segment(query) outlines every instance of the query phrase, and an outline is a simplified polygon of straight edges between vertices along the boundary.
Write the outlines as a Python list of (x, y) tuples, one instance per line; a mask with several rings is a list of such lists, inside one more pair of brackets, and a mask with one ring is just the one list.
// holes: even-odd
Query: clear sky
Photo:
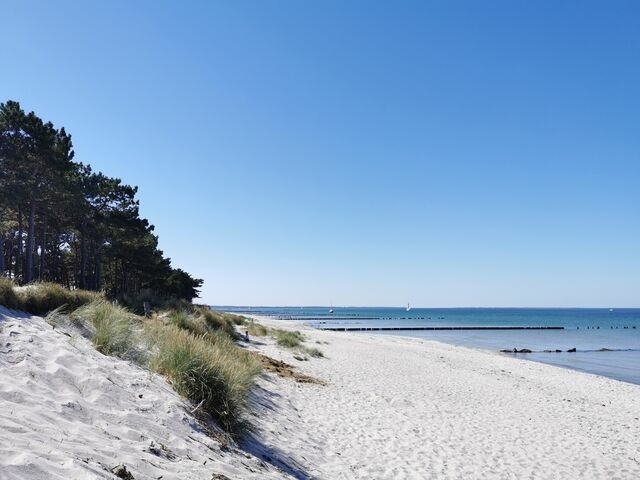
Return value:
[(41, 2), (0, 0), (2, 49), (0, 61), (0, 100), (13, 99), (73, 134), (77, 160), (139, 187), (143, 215), (155, 224), (162, 250), (178, 266), (205, 280), (202, 300), (210, 304), (319, 305), (507, 306), (640, 306), (640, 1), (319, 1), (167, 1)]

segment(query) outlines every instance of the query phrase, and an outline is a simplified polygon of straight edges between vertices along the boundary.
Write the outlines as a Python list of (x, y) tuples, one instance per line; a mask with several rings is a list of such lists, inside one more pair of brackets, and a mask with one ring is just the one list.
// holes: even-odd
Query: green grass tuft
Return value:
[(186, 397), (218, 421), (227, 432), (238, 432), (243, 424), (241, 415), (246, 407), (246, 400), (256, 375), (260, 372), (260, 366), (254, 357), (240, 349), (222, 332), (201, 336), (195, 335), (175, 325), (152, 325), (150, 335), (155, 344), (156, 352), (150, 361), (150, 367), (170, 380), (177, 392)]
[[(298, 331), (291, 331), (273, 328), (269, 330), (269, 334), (276, 338), (276, 343), (280, 346), (296, 350), (297, 354), (293, 356), (298, 360), (309, 360), (308, 356), (316, 358), (324, 358), (324, 353), (317, 348), (303, 345), (306, 339), (302, 333)], [(322, 343), (318, 341), (315, 343)]]
[(264, 326), (260, 324), (253, 321), (249, 321), (245, 324), (245, 328), (251, 336), (256, 336), (260, 337), (268, 335), (268, 329)]
[(211, 331), (210, 327), (206, 321), (202, 316), (197, 316), (184, 310), (179, 310), (177, 311), (170, 311), (168, 314), (168, 318), (171, 323), (180, 328), (188, 331), (195, 335), (205, 335)]
[(98, 293), (81, 290), (69, 290), (58, 284), (46, 282), (36, 283), (21, 287), (17, 287), (11, 280), (5, 279), (0, 279), (0, 304), (13, 309), (25, 311), (37, 315), (42, 315), (61, 307), (71, 310), (103, 297)]
[(97, 350), (106, 355), (112, 355), (122, 357), (132, 357), (139, 339), (139, 328), (135, 317), (125, 309), (114, 305), (104, 300), (97, 300), (81, 307), (74, 312), (73, 316), (76, 321), (82, 321), (89, 325), (92, 333), (91, 340)]
[(312, 357), (317, 358), (324, 358), (324, 355), (322, 351), (317, 348), (313, 347), (300, 346), (300, 350), (302, 351), (306, 354)]
[(45, 314), (60, 307), (64, 307), (70, 311), (88, 303), (104, 298), (98, 293), (81, 290), (69, 290), (58, 284), (47, 282), (41, 283), (36, 283), (17, 288), (17, 293), (21, 300), (24, 310), (30, 313), (38, 315)]
[(224, 317), (227, 321), (229, 321), (235, 325), (243, 325), (247, 323), (248, 319), (245, 317), (233, 314), (225, 313), (224, 314), (223, 313)]
[(23, 304), (21, 300), (15, 290), (15, 285), (10, 279), (0, 278), (0, 304), (10, 309), (19, 310), (23, 310)]
[(299, 347), (304, 340), (304, 336), (298, 331), (289, 331), (278, 329), (273, 329), (272, 333), (274, 334), (278, 345), (288, 348), (294, 348)]
[(234, 319), (235, 315), (230, 315), (220, 312), (212, 310), (207, 307), (195, 307), (195, 311), (204, 321), (210, 330), (217, 331), (215, 330), (220, 330), (226, 333), (231, 338), (235, 338), (236, 336)]

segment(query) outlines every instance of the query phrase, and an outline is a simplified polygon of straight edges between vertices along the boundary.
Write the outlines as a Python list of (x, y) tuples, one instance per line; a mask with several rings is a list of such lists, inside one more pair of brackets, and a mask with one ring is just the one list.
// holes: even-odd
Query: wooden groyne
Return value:
[(411, 326), (389, 327), (354, 326), (344, 327), (327, 327), (320, 325), (316, 325), (316, 329), (332, 331), (445, 331), (468, 330), (564, 330), (564, 326)]
[[(347, 316), (341, 315), (337, 316), (331, 315), (265, 315), (265, 316), (279, 320), (311, 321), (325, 322), (344, 321), (351, 321), (374, 320), (380, 321), (389, 320), (409, 320), (413, 321), (424, 320), (431, 320), (432, 317), (386, 317), (370, 316), (348, 315)], [(446, 317), (433, 317), (435, 319), (440, 320), (444, 320)]]
[[(276, 319), (279, 320), (309, 321), (327, 322), (344, 321), (349, 321), (374, 320), (387, 320), (384, 318), (379, 317), (355, 316), (277, 316)], [(414, 320), (418, 320), (417, 318)]]

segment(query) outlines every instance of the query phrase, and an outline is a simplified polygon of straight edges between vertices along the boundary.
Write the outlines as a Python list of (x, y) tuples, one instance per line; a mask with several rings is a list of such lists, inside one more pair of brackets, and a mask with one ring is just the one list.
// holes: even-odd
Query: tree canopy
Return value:
[(9, 101), (0, 104), (0, 275), (12, 278), (20, 284), (37, 280), (58, 282), (68, 287), (103, 291), (112, 298), (127, 300), (137, 298), (184, 299), (190, 301), (197, 296), (203, 280), (191, 277), (186, 271), (171, 267), (171, 262), (158, 247), (158, 238), (148, 220), (140, 217), (137, 187), (126, 185), (121, 180), (93, 171), (90, 165), (76, 162), (71, 137), (64, 128), (56, 129), (51, 122), (45, 122), (33, 112), (25, 113), (18, 102)]

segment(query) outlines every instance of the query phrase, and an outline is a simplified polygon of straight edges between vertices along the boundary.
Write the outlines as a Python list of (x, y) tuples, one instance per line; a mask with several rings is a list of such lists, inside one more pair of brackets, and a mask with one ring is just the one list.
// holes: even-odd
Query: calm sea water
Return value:
[[(400, 327), (415, 326), (560, 326), (565, 330), (450, 331), (400, 331), (368, 333), (400, 335), (435, 340), (452, 344), (492, 350), (513, 349), (530, 349), (533, 353), (517, 354), (519, 357), (602, 375), (619, 380), (640, 384), (640, 309), (537, 309), (507, 308), (461, 308), (431, 309), (413, 308), (409, 311), (403, 308), (377, 308), (333, 307), (333, 313), (329, 313), (329, 307), (234, 307), (224, 306), (223, 310), (268, 315), (285, 319), (305, 320), (309, 324), (317, 328), (334, 327)], [(562, 353), (548, 353), (543, 351), (561, 349)], [(574, 354), (565, 351), (573, 348), (577, 349)]]

